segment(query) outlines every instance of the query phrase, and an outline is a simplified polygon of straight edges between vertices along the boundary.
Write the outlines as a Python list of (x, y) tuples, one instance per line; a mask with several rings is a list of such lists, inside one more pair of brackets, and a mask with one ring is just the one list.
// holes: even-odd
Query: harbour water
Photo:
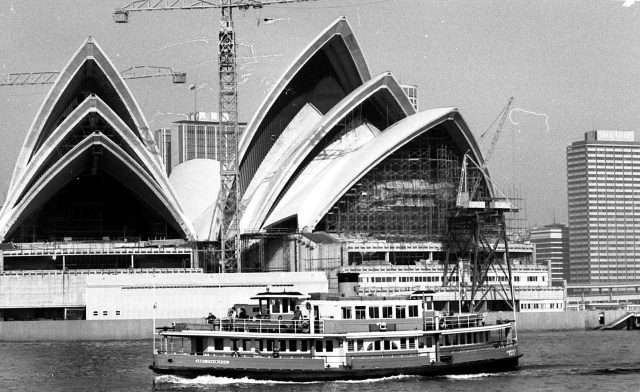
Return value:
[(69, 342), (0, 342), (0, 391), (7, 391), (183, 391), (272, 391), (276, 388), (282, 391), (390, 391), (397, 392), (420, 391), (588, 391), (640, 391), (640, 336), (638, 331), (565, 331), (559, 332), (534, 332), (520, 333), (519, 338), (524, 355), (519, 370), (495, 374), (467, 375), (433, 378), (401, 377), (353, 382), (307, 383), (278, 383), (203, 377), (192, 380), (154, 374), (147, 368), (151, 361), (151, 341)]

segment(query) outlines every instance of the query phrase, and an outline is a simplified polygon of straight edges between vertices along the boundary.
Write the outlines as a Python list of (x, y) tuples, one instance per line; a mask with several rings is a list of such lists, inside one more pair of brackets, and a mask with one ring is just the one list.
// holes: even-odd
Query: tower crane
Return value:
[[(147, 11), (193, 10), (206, 9), (221, 9), (218, 52), (219, 98), (219, 125), (220, 139), (221, 175), (222, 182), (219, 202), (223, 207), (223, 218), (220, 241), (221, 247), (221, 262), (223, 270), (241, 272), (239, 219), (240, 219), (239, 152), (238, 144), (239, 136), (237, 101), (236, 44), (234, 25), (232, 14), (234, 8), (245, 10), (249, 8), (260, 8), (267, 5), (314, 1), (316, 0), (221, 0), (217, 2), (202, 0), (136, 0), (122, 8), (116, 9), (113, 14), (114, 22), (119, 23), (128, 23), (130, 12)], [(226, 129), (234, 130), (230, 136)]]
[(474, 183), (469, 194), (470, 199), (474, 196), (479, 186), (488, 166), (488, 163), (493, 153), (507, 117), (514, 100), (514, 97), (510, 97), (506, 105), (486, 130), (481, 134), (480, 139), (484, 138), (492, 128), (493, 124), (500, 119), (494, 135), (492, 139), (488, 150), (484, 155), (484, 162), (478, 168), (481, 172), (480, 174)]
[[(131, 67), (121, 72), (123, 79), (136, 79), (171, 76), (172, 82), (178, 84), (186, 83), (186, 73), (175, 71), (168, 67), (148, 66), (144, 65)], [(37, 85), (53, 84), (61, 72), (32, 72), (30, 73), (13, 73), (4, 75), (0, 74), (0, 86), (14, 86)]]

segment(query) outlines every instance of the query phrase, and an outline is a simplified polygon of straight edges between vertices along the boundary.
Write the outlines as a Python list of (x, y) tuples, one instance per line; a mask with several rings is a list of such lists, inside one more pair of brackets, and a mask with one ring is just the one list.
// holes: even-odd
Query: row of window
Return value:
[[(109, 311), (105, 310), (102, 311), (102, 316), (107, 316), (109, 315)], [(99, 311), (95, 310), (92, 313), (94, 317), (100, 316), (99, 315)], [(116, 310), (115, 313), (116, 316), (120, 316), (121, 314), (120, 310)]]
[[(327, 341), (318, 340), (310, 342), (309, 340), (287, 339), (278, 340), (272, 339), (231, 339), (231, 347), (232, 351), (237, 351), (241, 349), (244, 351), (252, 352), (256, 350), (263, 351), (272, 351), (276, 349), (282, 352), (309, 352), (313, 343), (316, 352), (334, 352), (334, 344), (333, 340), (325, 340)], [(224, 340), (221, 338), (214, 338), (214, 349), (218, 351), (224, 350)]]
[[(359, 277), (359, 283), (394, 283), (398, 282), (400, 283), (441, 282), (441, 277), (439, 276), (408, 276), (404, 277)], [(500, 276), (490, 275), (486, 277), (488, 281), (508, 281), (507, 276)], [(545, 276), (527, 276), (527, 281), (539, 281), (545, 281)], [(458, 276), (454, 276), (450, 278), (450, 282), (458, 282)], [(513, 280), (518, 283), (521, 279), (521, 276), (513, 276)]]
[(520, 305), (520, 309), (522, 310), (527, 309), (529, 310), (534, 309), (562, 309), (563, 306), (562, 303), (521, 303)]
[(366, 319), (368, 314), (369, 319), (389, 318), (394, 318), (394, 314), (396, 319), (413, 318), (419, 317), (419, 309), (418, 305), (410, 305), (408, 306), (400, 305), (394, 306), (353, 306), (355, 307), (347, 306), (341, 307), (341, 315), (342, 319)]
[(347, 351), (369, 351), (392, 350), (397, 350), (416, 349), (416, 341), (420, 340), (420, 348), (424, 348), (424, 342), (427, 341), (427, 347), (431, 347), (433, 344), (432, 338), (428, 337), (420, 339), (413, 337), (408, 338), (401, 338), (395, 341), (384, 339), (372, 341), (371, 342), (362, 340), (347, 340)]

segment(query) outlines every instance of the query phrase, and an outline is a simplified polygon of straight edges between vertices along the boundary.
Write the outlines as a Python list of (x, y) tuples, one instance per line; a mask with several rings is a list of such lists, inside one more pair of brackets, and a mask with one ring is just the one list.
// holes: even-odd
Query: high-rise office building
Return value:
[(568, 229), (564, 224), (553, 224), (531, 229), (530, 241), (535, 245), (535, 259), (537, 264), (548, 264), (551, 272), (551, 282), (555, 285), (561, 285), (563, 281), (568, 281), (569, 277), (569, 246)]
[[(175, 166), (186, 161), (199, 158), (219, 160), (226, 156), (234, 156), (229, 152), (225, 153), (224, 149), (233, 149), (231, 142), (233, 137), (233, 129), (224, 129), (227, 137), (221, 138), (219, 118), (217, 113), (203, 112), (196, 112), (187, 114), (188, 119), (174, 122), (174, 129), (160, 129), (155, 131), (156, 142), (169, 175)], [(239, 123), (239, 132), (242, 133), (246, 127), (246, 123)]]
[(170, 174), (171, 167), (171, 133), (172, 133), (170, 128), (160, 128), (154, 132), (154, 137), (158, 150), (159, 154), (164, 165), (167, 176)]
[(640, 280), (640, 143), (635, 141), (633, 131), (596, 130), (585, 133), (585, 140), (572, 143), (567, 150), (568, 201), (570, 250), (570, 283), (611, 283), (627, 281)]
[(418, 111), (418, 87), (415, 85), (403, 85), (401, 86), (406, 95), (408, 96), (411, 103), (415, 110)]

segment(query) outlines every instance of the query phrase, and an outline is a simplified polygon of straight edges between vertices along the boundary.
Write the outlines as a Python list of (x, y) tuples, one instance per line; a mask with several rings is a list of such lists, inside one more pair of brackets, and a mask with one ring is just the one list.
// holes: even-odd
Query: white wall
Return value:
[(227, 309), (235, 304), (255, 303), (250, 298), (259, 292), (263, 292), (271, 285), (271, 291), (298, 291), (302, 293), (319, 292), (327, 293), (328, 289), (328, 280), (323, 272), (276, 272), (272, 273), (212, 274), (148, 274), (116, 276), (106, 275), (87, 276), (86, 313), (88, 320), (132, 319), (150, 319), (154, 317), (154, 303), (156, 303), (155, 318), (193, 318), (204, 317), (210, 312), (219, 317), (226, 316)]

